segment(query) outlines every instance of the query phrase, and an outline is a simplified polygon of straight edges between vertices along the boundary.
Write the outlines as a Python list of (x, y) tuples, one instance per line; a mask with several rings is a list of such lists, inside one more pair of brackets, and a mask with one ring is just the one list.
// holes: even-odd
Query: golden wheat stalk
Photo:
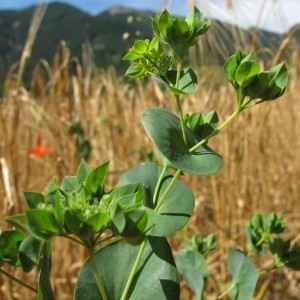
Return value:
[(21, 56), (20, 63), (18, 71), (18, 75), (20, 79), (21, 78), (23, 74), (26, 64), (30, 57), (31, 56), (32, 48), (37, 33), (44, 15), (46, 11), (48, 5), (45, 3), (42, 4), (37, 6), (34, 12), (34, 13), (29, 30), (25, 45)]

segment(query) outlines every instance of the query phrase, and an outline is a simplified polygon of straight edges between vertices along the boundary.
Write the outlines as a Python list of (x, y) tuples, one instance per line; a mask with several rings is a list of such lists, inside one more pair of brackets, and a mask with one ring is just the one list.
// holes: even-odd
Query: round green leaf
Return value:
[(252, 260), (246, 255), (241, 251), (237, 250), (233, 250), (230, 254), (228, 261), (228, 268), (233, 277), (231, 285), (234, 286), (231, 290), (229, 294), (231, 299), (240, 300), (250, 300), (254, 293), (258, 278), (258, 273)]
[[(137, 271), (133, 281), (128, 299), (133, 300), (163, 299), (174, 300), (179, 299), (179, 281), (176, 267), (172, 255), (171, 249), (165, 238), (149, 237), (147, 244)], [(140, 246), (133, 246), (127, 243), (123, 240), (119, 240), (102, 248), (96, 252), (95, 257), (100, 276), (109, 299), (121, 299), (122, 294), (131, 271), (136, 259)], [(75, 291), (75, 300), (99, 300), (103, 299), (99, 291), (94, 278), (89, 258), (81, 270), (78, 279)]]
[[(148, 230), (146, 234), (156, 236), (166, 236), (172, 234), (184, 226), (185, 226), (192, 214), (194, 207), (194, 196), (191, 190), (184, 184), (180, 181), (177, 180), (163, 203), (156, 213), (153, 209), (154, 207), (153, 199), (156, 186), (160, 175), (163, 169), (151, 163), (143, 163), (136, 166), (124, 174), (120, 179), (118, 185), (122, 185), (135, 182), (140, 182), (144, 189), (144, 205), (148, 207), (148, 224), (147, 226)], [(164, 176), (161, 186), (159, 190), (158, 199), (162, 196), (169, 185), (173, 177), (167, 172)]]
[(188, 150), (199, 142), (200, 142), (190, 129), (186, 125), (185, 128), (187, 134), (188, 144), (186, 147), (182, 135), (180, 120), (173, 114), (167, 110), (159, 107), (153, 107), (155, 108), (150, 108), (145, 111), (142, 117), (142, 122), (147, 133), (162, 154), (170, 161), (173, 166), (187, 173), (199, 175), (208, 175), (216, 173), (221, 169), (223, 161), (221, 156), (219, 155), (206, 145), (200, 147), (191, 154)]
[(176, 253), (176, 264), (179, 272), (182, 273), (186, 272), (188, 270), (195, 270), (200, 273), (201, 273), (204, 278), (208, 278), (209, 272), (208, 266), (205, 259), (203, 255), (196, 251), (184, 249), (182, 249)]

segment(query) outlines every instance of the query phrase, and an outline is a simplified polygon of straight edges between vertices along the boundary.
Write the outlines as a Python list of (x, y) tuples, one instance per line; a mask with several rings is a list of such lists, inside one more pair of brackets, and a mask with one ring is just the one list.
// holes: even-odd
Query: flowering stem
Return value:
[(133, 280), (137, 270), (142, 257), (144, 251), (147, 243), (147, 239), (145, 239), (142, 243), (141, 245), (138, 253), (134, 264), (128, 279), (124, 290), (121, 297), (121, 300), (125, 300), (126, 299), (131, 286)]
[(158, 211), (161, 206), (165, 200), (167, 196), (171, 190), (174, 185), (176, 181), (180, 175), (182, 171), (183, 170), (178, 169), (175, 174), (167, 188), (164, 192), (159, 201), (157, 205), (154, 210), (157, 211)]
[[(186, 146), (188, 145), (187, 136), (185, 128), (184, 120), (183, 119), (183, 114), (180, 99), (180, 95), (176, 93), (174, 93), (176, 101), (177, 108), (180, 120), (182, 133), (183, 139)], [(179, 89), (180, 77), (181, 72), (183, 64), (183, 58), (179, 58), (177, 68), (176, 80), (176, 84), (175, 85), (176, 89)]]
[(164, 167), (159, 177), (156, 185), (154, 194), (153, 199), (154, 209), (157, 205), (158, 199), (159, 188), (160, 189), (162, 181), (167, 170), (167, 166), (164, 166)]
[(100, 292), (103, 299), (104, 300), (108, 300), (108, 298), (102, 282), (100, 276), (97, 266), (96, 260), (95, 258), (94, 247), (90, 248), (89, 247), (90, 258), (90, 262), (93, 272), (96, 282)]

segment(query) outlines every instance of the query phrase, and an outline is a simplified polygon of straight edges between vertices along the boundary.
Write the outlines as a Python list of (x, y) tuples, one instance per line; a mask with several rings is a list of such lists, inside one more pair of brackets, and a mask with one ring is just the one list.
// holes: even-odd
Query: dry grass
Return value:
[[(151, 80), (143, 84), (118, 78), (113, 68), (106, 71), (96, 69), (88, 58), (82, 63), (72, 56), (62, 41), (53, 66), (42, 60), (35, 68), (30, 89), (25, 89), (13, 66), (5, 84), (5, 93), (0, 104), (0, 193), (1, 200), (0, 229), (6, 229), (5, 216), (23, 212), (26, 205), (21, 191), (26, 190), (42, 192), (53, 176), (60, 182), (64, 175), (74, 175), (80, 162), (76, 149), (76, 137), (69, 132), (72, 122), (79, 118), (82, 122), (86, 137), (92, 144), (92, 154), (89, 163), (93, 168), (109, 159), (111, 163), (107, 180), (107, 189), (113, 187), (122, 173), (140, 161), (140, 155), (156, 152), (140, 123), (141, 114), (149, 106), (164, 106), (174, 111), (175, 101), (168, 92), (162, 91), (156, 82)], [(194, 233), (216, 233), (219, 248), (209, 257), (212, 276), (208, 283), (207, 299), (215, 299), (217, 293), (224, 289), (224, 282), (228, 277), (226, 270), (226, 259), (229, 249), (237, 243), (244, 247), (243, 225), (253, 212), (265, 213), (273, 211), (283, 215), (288, 226), (287, 235), (299, 240), (300, 211), (299, 198), (300, 159), (299, 155), (300, 143), (298, 131), (300, 125), (299, 78), (299, 45), (293, 45), (295, 51), (288, 61), (293, 72), (287, 92), (280, 100), (260, 105), (246, 112), (211, 142), (211, 146), (224, 157), (224, 167), (218, 174), (208, 177), (186, 176), (182, 178), (196, 194), (196, 210), (187, 227), (169, 239), (176, 250)], [(232, 88), (222, 80), (219, 69), (201, 67), (199, 71), (201, 87), (195, 95), (184, 99), (185, 112), (216, 109), (222, 121), (232, 112), (235, 100)], [(54, 239), (52, 279), (57, 299), (71, 299), (78, 272), (87, 255), (84, 250), (71, 242)], [(275, 272), (269, 279), (262, 278), (260, 286), (263, 299), (299, 299), (299, 278), (293, 271)], [(6, 278), (0, 277), (1, 290), (0, 299), (35, 299), (34, 295)], [(29, 149), (41, 143), (52, 146), (54, 150), (45, 157), (37, 158), (29, 155)], [(25, 274), (6, 266), (6, 270), (32, 284), (36, 284), (36, 274)], [(182, 299), (189, 299), (190, 293), (183, 283), (182, 288), (183, 294)], [(267, 256), (265, 261), (257, 260), (259, 266), (271, 262)]]

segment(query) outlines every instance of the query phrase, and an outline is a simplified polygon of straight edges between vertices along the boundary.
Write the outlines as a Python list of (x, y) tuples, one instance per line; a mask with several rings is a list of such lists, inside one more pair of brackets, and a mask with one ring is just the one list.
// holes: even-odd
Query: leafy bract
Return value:
[(92, 194), (92, 197), (102, 197), (104, 193), (104, 179), (108, 168), (109, 162), (109, 161), (91, 171), (87, 176), (84, 182), (84, 185), (87, 190)]
[(26, 212), (28, 223), (28, 224), (32, 232), (38, 237), (44, 239), (48, 239), (63, 232), (63, 229), (61, 225), (58, 221), (55, 215), (52, 211), (40, 209), (31, 209)]
[(40, 203), (44, 203), (45, 201), (45, 196), (42, 194), (34, 192), (24, 191), (23, 194), (26, 200), (27, 204), (29, 208), (37, 208), (37, 207)]
[(29, 236), (23, 240), (20, 246), (19, 251), (20, 261), (21, 261), (24, 272), (28, 272), (32, 270), (34, 267), (38, 265), (41, 250), (42, 246), (42, 241), (32, 236)]
[(0, 256), (1, 260), (8, 263), (13, 266), (20, 266), (21, 264), (19, 257), (19, 249), (20, 245), (25, 238), (23, 234), (16, 230), (6, 230), (1, 233), (0, 238)]

